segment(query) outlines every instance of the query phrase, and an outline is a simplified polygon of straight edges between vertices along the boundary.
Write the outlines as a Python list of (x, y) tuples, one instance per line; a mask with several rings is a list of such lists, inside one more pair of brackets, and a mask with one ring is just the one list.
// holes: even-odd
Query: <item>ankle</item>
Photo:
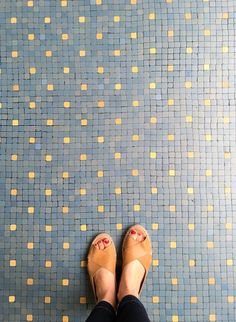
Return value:
[(128, 288), (124, 288), (124, 289), (121, 290), (123, 291), (119, 291), (117, 295), (118, 301), (118, 302), (122, 302), (121, 301), (125, 296), (130, 295), (134, 296), (138, 298), (139, 298), (139, 295), (137, 290), (135, 289)]

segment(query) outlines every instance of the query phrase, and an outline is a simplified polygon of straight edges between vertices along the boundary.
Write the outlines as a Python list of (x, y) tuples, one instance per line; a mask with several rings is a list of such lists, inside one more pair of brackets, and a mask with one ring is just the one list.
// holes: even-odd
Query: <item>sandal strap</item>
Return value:
[(115, 272), (116, 260), (115, 245), (114, 247), (113, 241), (108, 247), (102, 250), (96, 249), (93, 244), (91, 246), (88, 257), (88, 266), (89, 274), (93, 276), (96, 271), (100, 268), (105, 268), (112, 272), (113, 273)]

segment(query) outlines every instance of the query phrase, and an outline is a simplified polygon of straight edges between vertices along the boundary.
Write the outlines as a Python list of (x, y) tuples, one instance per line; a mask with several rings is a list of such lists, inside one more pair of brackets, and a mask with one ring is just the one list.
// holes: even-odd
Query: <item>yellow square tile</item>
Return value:
[(121, 153), (117, 152), (115, 154), (115, 159), (121, 159)]
[(64, 101), (63, 105), (65, 109), (66, 108), (70, 108), (71, 104), (69, 101)]
[(151, 82), (150, 84), (149, 82), (149, 88), (151, 89), (155, 89), (156, 87), (156, 83), (155, 82)]
[(120, 16), (114, 16), (113, 19), (114, 22), (120, 22)]
[(19, 124), (19, 120), (12, 120), (12, 126), (18, 126)]
[(233, 228), (233, 224), (231, 223), (225, 223), (225, 228), (231, 230)]
[(210, 314), (209, 317), (209, 321), (212, 321), (210, 322), (215, 321), (216, 321), (216, 315), (214, 314)]
[(105, 104), (104, 100), (98, 100), (97, 105), (98, 108), (104, 108)]
[(15, 91), (19, 91), (20, 89), (19, 84), (15, 84), (12, 86), (12, 90)]
[(210, 68), (210, 64), (204, 64), (203, 67), (204, 70), (209, 70)]
[(52, 266), (52, 261), (48, 260), (46, 260), (45, 263), (45, 268), (51, 268)]
[(224, 116), (223, 119), (224, 124), (229, 124), (230, 120), (230, 118), (226, 116)]
[(63, 249), (69, 249), (70, 247), (70, 243), (68, 242), (64, 242), (63, 245)]
[(80, 195), (86, 195), (87, 194), (87, 190), (84, 188), (80, 188)]
[(116, 187), (115, 190), (115, 194), (121, 194), (122, 190), (121, 187)]
[(97, 211), (101, 213), (105, 212), (104, 211), (104, 205), (100, 205), (97, 207)]
[(51, 17), (47, 16), (48, 17), (44, 17), (44, 23), (51, 23)]
[(175, 176), (175, 170), (173, 169), (169, 169), (169, 173), (168, 171), (169, 175), (170, 176)]
[(62, 213), (64, 214), (68, 214), (69, 212), (69, 207), (67, 206), (63, 206), (62, 209)]
[(44, 303), (46, 304), (50, 304), (51, 302), (51, 297), (49, 296), (45, 296), (44, 299)]
[(104, 143), (105, 139), (104, 140), (104, 136), (98, 136), (97, 138), (97, 142), (100, 143)]
[(132, 100), (132, 106), (134, 107), (138, 107), (139, 105), (139, 101), (138, 100), (134, 100), (133, 102)]
[(191, 20), (192, 16), (192, 14), (190, 13), (185, 13), (185, 20)]
[(189, 194), (193, 194), (193, 188), (192, 187), (188, 187), (187, 190), (188, 195)]
[(122, 123), (122, 119), (120, 118), (116, 118), (115, 121), (116, 126), (117, 125), (121, 125)]
[(152, 124), (156, 124), (157, 122), (157, 117), (151, 117), (150, 120), (151, 125)]
[(16, 196), (18, 192), (17, 189), (11, 189), (10, 191), (10, 195), (15, 196)]
[(47, 126), (51, 126), (54, 125), (54, 120), (50, 119), (48, 119), (47, 122)]
[(79, 19), (80, 24), (81, 23), (85, 23), (86, 21), (86, 17), (84, 16), (80, 16)]
[(234, 303), (235, 299), (235, 297), (233, 296), (227, 296), (228, 303)]
[(173, 106), (174, 104), (174, 99), (168, 99), (168, 106)]
[(178, 278), (172, 278), (171, 280), (171, 284), (174, 285), (178, 285)]
[(62, 178), (66, 179), (69, 178), (69, 172), (65, 171), (62, 173)]
[(212, 139), (212, 135), (210, 134), (206, 134), (205, 137), (206, 142), (207, 141), (211, 141)]
[(18, 51), (12, 51), (11, 54), (12, 58), (17, 58), (18, 56)]
[(48, 92), (49, 91), (53, 91), (54, 89), (54, 85), (52, 84), (48, 84), (47, 87)]
[(211, 100), (209, 99), (205, 99), (204, 101), (204, 105), (207, 106), (211, 106)]
[(47, 50), (46, 52), (45, 50), (45, 56), (47, 57), (51, 57), (52, 55), (52, 51), (51, 50)]
[(27, 278), (26, 283), (28, 285), (33, 285), (34, 283), (34, 282), (33, 278)]
[(31, 171), (28, 173), (29, 180), (30, 179), (34, 179), (35, 177), (35, 172)]
[(188, 159), (189, 158), (193, 158), (194, 156), (194, 152), (192, 151), (188, 151), (187, 154)]
[(34, 243), (32, 242), (28, 242), (27, 245), (27, 249), (33, 249), (34, 247)]
[(168, 73), (169, 72), (173, 72), (174, 70), (174, 65), (170, 64), (167, 66)]
[(50, 189), (45, 189), (45, 196), (51, 196), (52, 194), (52, 190)]
[(81, 125), (83, 126), (87, 126), (88, 122), (87, 119), (81, 119)]
[(36, 142), (36, 138), (32, 137), (29, 138), (29, 143), (31, 144), (35, 144)]
[(63, 69), (63, 73), (66, 74), (70, 73), (70, 68), (68, 67), (64, 67)]
[(103, 38), (103, 34), (101, 33), (97, 33), (96, 36), (97, 41), (98, 40), (102, 40)]
[(120, 56), (121, 55), (121, 51), (117, 49), (118, 50), (114, 50), (113, 53), (114, 56)]
[(9, 226), (9, 230), (12, 231), (16, 231), (17, 229), (17, 225), (16, 224), (12, 224)]
[(97, 177), (103, 177), (104, 176), (104, 172), (102, 170), (98, 170), (100, 171), (97, 171)]
[(204, 32), (204, 36), (210, 36), (211, 35), (211, 31), (209, 29), (205, 29)]
[(86, 56), (86, 51), (84, 50), (80, 50), (79, 53), (80, 57), (82, 57)]
[(116, 83), (115, 86), (115, 90), (121, 90), (122, 86), (120, 83)]
[(222, 87), (225, 88), (229, 88), (230, 86), (228, 81), (226, 80), (222, 82)]
[(226, 159), (230, 159), (231, 157), (231, 153), (229, 152), (224, 152), (224, 158)]
[(133, 169), (132, 172), (132, 176), (138, 176), (139, 174), (139, 173), (138, 169)]
[(66, 33), (64, 33), (61, 35), (61, 39), (64, 40), (68, 40), (69, 39), (69, 35)]
[(210, 212), (212, 212), (214, 209), (213, 205), (208, 205), (207, 207), (207, 211)]
[(229, 52), (229, 48), (227, 46), (223, 46), (222, 49), (223, 54), (224, 53), (228, 53)]
[(35, 210), (35, 208), (31, 206), (27, 208), (29, 209), (27, 210), (28, 212), (28, 214), (34, 214)]
[(87, 261), (85, 260), (81, 260), (80, 263), (80, 267), (83, 268), (87, 267)]
[(191, 115), (187, 115), (185, 118), (185, 121), (188, 123), (192, 123), (192, 116)]
[(194, 259), (190, 259), (189, 262), (189, 266), (192, 267), (196, 266), (196, 263)]
[(186, 53), (191, 54), (192, 54), (193, 50), (192, 47), (187, 47), (186, 49)]
[(29, 7), (33, 7), (34, 5), (34, 1), (27, 1), (27, 6)]
[(31, 314), (27, 314), (26, 319), (26, 321), (33, 321), (33, 315)]
[(214, 277), (210, 277), (209, 279), (208, 277), (208, 284), (211, 285), (215, 285), (216, 281), (215, 283), (215, 278)]
[(70, 137), (64, 137), (63, 140), (64, 144), (69, 144), (71, 140)]
[(83, 91), (87, 91), (88, 87), (88, 85), (86, 84), (81, 84), (81, 90)]
[(31, 109), (35, 109), (36, 107), (36, 103), (32, 101), (30, 102), (29, 103), (29, 108)]
[(234, 264), (233, 259), (227, 259), (226, 262), (227, 266), (233, 266), (233, 262)]
[(156, 159), (157, 155), (157, 153), (155, 152), (150, 152), (149, 156), (151, 157), (149, 158)]
[(169, 38), (170, 37), (173, 37), (174, 35), (174, 31), (172, 30), (168, 30), (167, 34)]
[(208, 176), (212, 176), (212, 170), (208, 169), (205, 171), (205, 175)]
[(195, 296), (191, 296), (190, 299), (190, 303), (192, 304), (196, 304), (198, 302), (198, 298)]
[(87, 303), (87, 299), (86, 296), (80, 296), (80, 304), (86, 304)]
[(52, 230), (52, 226), (50, 225), (45, 225), (45, 231), (47, 232), (51, 232)]
[(97, 73), (102, 74), (104, 73), (104, 67), (100, 66), (98, 67), (97, 68)]
[(63, 314), (62, 318), (62, 322), (69, 322), (69, 316), (64, 316)]
[(130, 38), (133, 39), (137, 39), (137, 32), (131, 32), (130, 34)]
[(152, 223), (152, 228), (153, 230), (157, 230), (159, 226), (158, 223)]
[(195, 228), (195, 224), (188, 224), (188, 229), (190, 230), (194, 230)]
[(9, 261), (9, 266), (12, 267), (16, 267), (17, 263), (15, 259), (13, 259)]
[(152, 262), (152, 266), (157, 267), (155, 266), (159, 266), (159, 260), (157, 259), (153, 259)]
[(28, 34), (28, 40), (30, 40), (30, 41), (35, 39), (35, 35), (33, 34)]
[(158, 192), (158, 191), (157, 187), (152, 187), (151, 190), (152, 195), (153, 194), (157, 194)]
[(210, 249), (214, 248), (214, 242), (210, 241), (208, 241), (207, 244), (207, 248)]
[(140, 211), (140, 207), (141, 208), (139, 204), (135, 204), (134, 206), (133, 204), (133, 210), (136, 211)]
[(159, 296), (153, 296), (152, 299), (152, 303), (159, 303)]
[(150, 48), (149, 51), (150, 54), (156, 54), (157, 53), (157, 49), (155, 48)]
[(176, 243), (177, 242), (174, 241), (170, 242), (170, 248), (176, 248)]
[(130, 4), (132, 5), (136, 5), (137, 4), (137, 0), (130, 0)]
[(102, 0), (96, 0), (96, 5), (101, 5), (102, 4)]
[(50, 162), (52, 161), (52, 155), (45, 155), (45, 161)]
[[(172, 315), (172, 322), (179, 322), (179, 319), (177, 315)], [(169, 2), (169, 1), (173, 1), (171, 0), (165, 0)]]
[(121, 223), (117, 223), (116, 225), (116, 229), (119, 230), (120, 230), (124, 227), (123, 226)]
[(151, 13), (150, 12), (148, 16), (149, 20), (154, 20), (155, 18), (155, 14), (156, 13), (152, 12)]
[(229, 17), (229, 13), (227, 12), (223, 12), (222, 15), (222, 19), (228, 19)]
[(139, 69), (137, 66), (132, 66), (132, 70), (131, 68), (132, 73), (138, 73)]
[(10, 21), (12, 25), (13, 24), (16, 24), (17, 22), (17, 17), (11, 17)]
[(11, 295), (13, 296), (9, 296), (8, 301), (9, 299), (9, 303), (14, 303), (16, 299), (15, 300), (15, 296)]
[(68, 286), (69, 284), (69, 279), (62, 279), (62, 285), (64, 286)]
[(188, 88), (192, 88), (192, 82), (188, 81), (186, 81), (185, 84), (185, 88), (190, 89)]
[(62, 7), (66, 7), (68, 5), (68, 1), (66, 0), (61, 0), (61, 5)]
[(13, 161), (17, 161), (18, 159), (18, 155), (16, 154), (12, 154), (11, 157), (12, 162)]
[(171, 134), (170, 133), (167, 137), (168, 141), (174, 141), (175, 139), (175, 135)]
[(176, 210), (176, 206), (174, 205), (170, 205), (169, 208), (170, 213), (171, 212), (175, 212)]
[(87, 155), (85, 154), (81, 154), (80, 157), (81, 162), (82, 161), (86, 161), (87, 159)]

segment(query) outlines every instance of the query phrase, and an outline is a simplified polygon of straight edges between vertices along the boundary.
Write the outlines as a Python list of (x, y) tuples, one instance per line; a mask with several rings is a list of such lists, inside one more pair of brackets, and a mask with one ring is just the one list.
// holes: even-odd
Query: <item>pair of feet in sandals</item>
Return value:
[[(138, 299), (144, 280), (145, 280), (151, 263), (152, 253), (150, 239), (145, 229), (139, 225), (135, 225), (130, 228), (127, 233), (124, 240), (122, 250), (123, 261), (122, 270), (118, 291), (118, 293), (116, 287), (115, 266), (116, 256), (115, 249), (112, 238), (107, 234), (100, 234), (94, 240), (90, 248), (88, 259), (88, 269), (96, 300), (98, 302), (103, 300), (109, 302), (115, 309), (116, 307), (117, 299), (119, 303), (125, 295), (135, 295)], [(109, 250), (110, 252), (110, 259), (105, 253)]]

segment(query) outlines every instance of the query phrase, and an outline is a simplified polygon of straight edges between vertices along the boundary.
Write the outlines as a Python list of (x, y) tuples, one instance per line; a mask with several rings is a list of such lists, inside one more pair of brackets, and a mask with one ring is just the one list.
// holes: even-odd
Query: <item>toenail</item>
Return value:
[(131, 230), (130, 233), (134, 235), (135, 233), (136, 235), (136, 231), (135, 230)]
[(107, 239), (102, 240), (107, 244), (109, 243), (109, 240)]

